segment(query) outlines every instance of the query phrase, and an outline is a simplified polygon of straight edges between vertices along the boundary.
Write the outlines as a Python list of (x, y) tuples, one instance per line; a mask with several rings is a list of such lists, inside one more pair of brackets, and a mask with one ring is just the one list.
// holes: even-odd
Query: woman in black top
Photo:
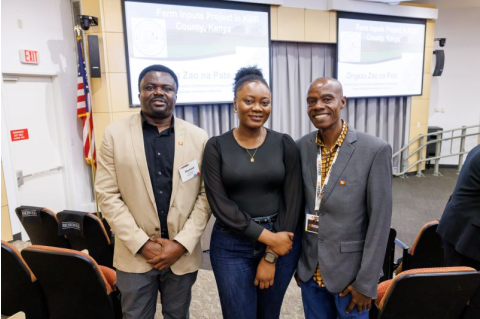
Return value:
[(294, 235), (300, 213), (302, 198), (301, 170), (298, 151), (294, 142), (290, 136), (267, 129), (262, 126), (267, 120), (271, 111), (271, 92), (260, 70), (254, 67), (240, 69), (236, 74), (234, 86), (234, 107), (239, 119), (239, 127), (220, 136), (211, 138), (206, 145), (203, 163), (204, 178), (207, 197), (216, 220), (212, 234), (210, 249), (210, 257), (218, 288), (224, 318), (278, 318), (284, 295), (297, 264), (300, 252), (300, 238)]

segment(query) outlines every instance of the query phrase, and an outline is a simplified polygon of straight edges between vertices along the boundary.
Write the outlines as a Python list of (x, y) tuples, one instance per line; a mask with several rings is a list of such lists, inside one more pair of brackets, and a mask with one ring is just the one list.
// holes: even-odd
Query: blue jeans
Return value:
[(354, 319), (369, 319), (369, 312), (365, 310), (359, 313), (356, 307), (348, 314), (346, 314), (346, 310), (351, 300), (351, 293), (343, 297), (339, 297), (338, 293), (331, 293), (324, 287), (319, 287), (317, 283), (311, 279), (307, 282), (301, 281), (301, 288), (303, 305), (306, 319)]
[[(258, 241), (254, 242), (233, 232), (228, 228), (216, 221), (212, 233), (210, 248), (210, 256), (219, 294), (222, 309), (223, 317), (229, 319), (279, 318), (281, 307), (286, 290), (290, 282), (297, 265), (300, 255), (301, 236), (295, 234), (292, 250), (286, 255), (281, 257), (277, 260), (274, 281), (274, 285), (267, 289), (260, 289), (253, 285), (258, 265), (265, 252), (266, 246)], [(273, 222), (261, 226), (267, 229), (272, 230)]]

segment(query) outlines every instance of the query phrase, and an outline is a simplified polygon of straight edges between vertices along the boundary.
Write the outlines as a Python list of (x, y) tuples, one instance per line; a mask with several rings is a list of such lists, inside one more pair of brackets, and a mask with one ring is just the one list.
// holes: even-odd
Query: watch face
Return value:
[(266, 253), (264, 258), (265, 258), (266, 261), (270, 263), (275, 263), (277, 258), (276, 257), (274, 254), (270, 253)]

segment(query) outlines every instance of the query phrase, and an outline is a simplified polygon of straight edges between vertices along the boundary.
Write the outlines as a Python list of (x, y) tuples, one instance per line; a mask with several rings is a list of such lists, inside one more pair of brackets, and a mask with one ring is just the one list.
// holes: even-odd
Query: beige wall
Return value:
[[(426, 32), (425, 51), (424, 73), (423, 84), (423, 95), (412, 97), (410, 120), (409, 136), (409, 140), (412, 141), (421, 134), (428, 133), (429, 106), (430, 102), (430, 96), (431, 74), (433, 51), (435, 20), (427, 20)], [(420, 144), (420, 140), (409, 148), (409, 152), (411, 152), (418, 148)], [(418, 154), (417, 154), (410, 159), (409, 165), (418, 160)], [(409, 171), (416, 171), (418, 167), (414, 167)], [(426, 147), (423, 153), (423, 157), (425, 157), (426, 151)], [(421, 166), (424, 168), (425, 164)]]
[(271, 6), (271, 39), (279, 41), (305, 42), (322, 43), (336, 43), (336, 12), (332, 12), (326, 11), (278, 6)]
[(3, 165), (2, 163), (1, 172), (1, 239), (7, 241), (9, 241), (13, 240), (12, 231), (9, 213), (8, 203), (6, 191), (5, 186), (3, 170)]

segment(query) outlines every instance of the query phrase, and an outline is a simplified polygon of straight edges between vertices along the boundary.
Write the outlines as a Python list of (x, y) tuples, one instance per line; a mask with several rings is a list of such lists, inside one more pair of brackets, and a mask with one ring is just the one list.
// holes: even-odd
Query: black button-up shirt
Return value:
[(161, 238), (169, 238), (168, 233), (167, 218), (172, 191), (172, 183), (175, 143), (174, 128), (174, 117), (172, 117), (171, 127), (159, 133), (157, 127), (149, 123), (142, 114), (142, 125), (145, 151), (148, 168), (151, 182), (161, 226)]

